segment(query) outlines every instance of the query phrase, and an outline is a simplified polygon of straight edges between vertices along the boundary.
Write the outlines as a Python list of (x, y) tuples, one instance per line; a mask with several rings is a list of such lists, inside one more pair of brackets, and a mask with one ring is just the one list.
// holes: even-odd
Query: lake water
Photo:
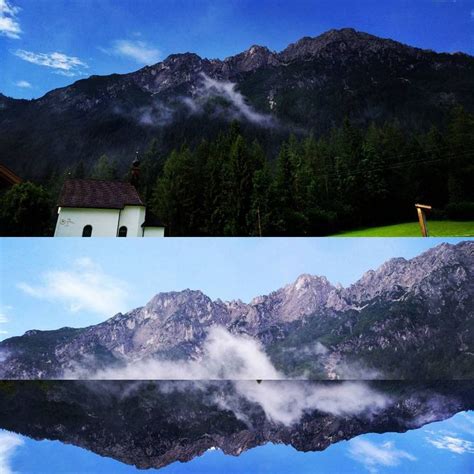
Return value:
[(161, 473), (323, 473), (457, 473), (470, 474), (474, 472), (474, 412), (464, 408), (472, 403), (472, 382), (419, 383), (395, 382), (346, 382), (336, 383), (228, 381), (168, 382), (0, 382), (0, 470), (1, 474), (20, 473), (115, 473), (143, 472), (138, 467)]

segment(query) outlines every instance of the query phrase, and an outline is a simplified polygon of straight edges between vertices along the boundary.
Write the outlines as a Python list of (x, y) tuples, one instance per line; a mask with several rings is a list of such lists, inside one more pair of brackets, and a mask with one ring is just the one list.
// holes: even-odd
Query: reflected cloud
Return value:
[[(211, 449), (221, 450), (224, 454), (236, 456), (252, 448), (269, 443), (289, 445), (299, 451), (322, 451), (338, 441), (353, 439), (349, 446), (348, 455), (360, 462), (372, 473), (380, 468), (415, 461), (413, 454), (391, 443), (375, 443), (356, 438), (365, 433), (403, 432), (421, 427), (413, 424), (425, 413), (433, 413), (432, 398), (442, 396), (445, 401), (442, 411), (433, 414), (436, 420), (443, 420), (460, 411), (474, 409), (474, 381), (455, 381), (448, 383), (370, 382), (248, 381), (0, 381), (0, 428), (36, 439), (59, 440), (143, 469), (164, 467), (177, 461), (187, 462)], [(444, 434), (433, 438), (441, 449), (471, 452), (472, 446), (459, 437)], [(18, 444), (18, 438), (8, 438), (9, 454)]]
[(392, 467), (400, 465), (405, 460), (416, 461), (416, 457), (403, 450), (396, 448), (393, 442), (387, 442), (379, 444), (373, 443), (367, 440), (361, 439), (355, 439), (350, 441), (349, 454), (353, 459), (362, 464), (363, 464), (370, 473), (375, 473), (379, 472), (379, 467)]
[(462, 454), (469, 453), (474, 454), (474, 442), (457, 437), (453, 436), (445, 435), (440, 435), (427, 438), (427, 442), (439, 449), (447, 450), (453, 453), (458, 454)]
[(13, 433), (2, 431), (0, 429), (0, 472), (3, 474), (15, 474), (11, 467), (11, 458), (15, 453), (16, 449), (24, 444), (21, 437)]

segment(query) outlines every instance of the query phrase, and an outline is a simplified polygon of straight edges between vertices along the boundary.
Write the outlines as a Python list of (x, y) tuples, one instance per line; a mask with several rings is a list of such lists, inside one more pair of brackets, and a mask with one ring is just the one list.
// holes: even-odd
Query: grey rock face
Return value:
[[(395, 41), (381, 38), (349, 28), (345, 28), (339, 30), (333, 29), (317, 37), (305, 37), (290, 45), (280, 53), (280, 58), (286, 61), (291, 61), (299, 59), (307, 59), (317, 57), (326, 57), (332, 55), (336, 52), (342, 55), (347, 55), (351, 52), (356, 52), (360, 59), (367, 57), (373, 54), (378, 54), (382, 52), (399, 52), (402, 45)], [(403, 45), (410, 54), (414, 56), (423, 50)]]
[(408, 261), (403, 258), (392, 259), (381, 266), (378, 270), (366, 272), (359, 281), (342, 292), (343, 298), (361, 305), (377, 297), (383, 297), (391, 295), (395, 298), (398, 293), (410, 291), (420, 295), (424, 294), (430, 298), (426, 302), (438, 302), (437, 296), (447, 291), (455, 293), (458, 298), (463, 299), (463, 294), (457, 291), (463, 284), (467, 286), (466, 296), (472, 291), (474, 267), (474, 245), (470, 241), (454, 247), (448, 244), (442, 244)]
[[(120, 313), (100, 324), (82, 329), (63, 328), (57, 331), (28, 331), (24, 336), (8, 339), (0, 343), (0, 353), (4, 354), (0, 367), (0, 376), (4, 378), (37, 378), (60, 377), (63, 372), (78, 365), (94, 369), (158, 357), (169, 359), (200, 359), (202, 347), (211, 328), (218, 326), (235, 335), (247, 335), (259, 341), (277, 365), (289, 376), (302, 376), (299, 367), (320, 366), (321, 373), (312, 371), (313, 376), (335, 378), (335, 368), (369, 361), (374, 373), (383, 368), (386, 378), (410, 376), (410, 367), (397, 371), (397, 364), (387, 361), (400, 356), (417, 359), (417, 369), (430, 378), (451, 373), (464, 379), (470, 373), (469, 354), (473, 352), (474, 336), (474, 242), (464, 242), (457, 245), (442, 244), (410, 260), (399, 258), (390, 260), (377, 269), (366, 272), (360, 280), (347, 288), (335, 287), (324, 277), (301, 275), (295, 282), (267, 295), (257, 297), (249, 302), (212, 300), (201, 292), (190, 290), (157, 294), (144, 306), (124, 314)], [(437, 357), (442, 368), (434, 367)]]

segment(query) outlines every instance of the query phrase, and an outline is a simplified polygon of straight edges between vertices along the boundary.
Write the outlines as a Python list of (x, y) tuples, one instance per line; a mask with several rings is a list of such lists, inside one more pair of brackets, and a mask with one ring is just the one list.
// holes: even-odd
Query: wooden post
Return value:
[(426, 219), (426, 212), (424, 211), (428, 211), (432, 209), (432, 207), (427, 205), (419, 204), (415, 204), (417, 211), (420, 228), (422, 236), (423, 237), (428, 237), (428, 229)]

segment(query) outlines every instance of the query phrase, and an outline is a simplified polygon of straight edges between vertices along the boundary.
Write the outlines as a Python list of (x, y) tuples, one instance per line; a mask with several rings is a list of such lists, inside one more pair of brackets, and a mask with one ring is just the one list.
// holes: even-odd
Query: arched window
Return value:
[(127, 235), (127, 228), (126, 226), (122, 226), (119, 228), (118, 237), (126, 237)]
[(82, 237), (91, 237), (92, 233), (92, 227), (91, 225), (87, 225), (83, 227)]

